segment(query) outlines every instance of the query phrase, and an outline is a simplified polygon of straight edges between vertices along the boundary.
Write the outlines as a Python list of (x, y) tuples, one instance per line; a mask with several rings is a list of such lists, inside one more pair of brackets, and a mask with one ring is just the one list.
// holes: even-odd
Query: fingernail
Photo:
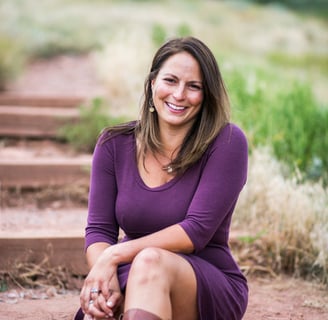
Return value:
[(111, 301), (107, 301), (107, 303), (106, 303), (108, 307), (113, 307), (113, 302)]

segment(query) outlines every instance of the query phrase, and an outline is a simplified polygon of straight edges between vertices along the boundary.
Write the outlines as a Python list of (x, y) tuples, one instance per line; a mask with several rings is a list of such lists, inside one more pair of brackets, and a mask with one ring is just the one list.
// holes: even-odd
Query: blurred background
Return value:
[[(36, 134), (18, 134), (25, 121), (16, 122), (16, 127), (2, 134), (0, 156), (4, 161), (16, 156), (17, 161), (42, 158), (79, 159), (79, 166), (87, 166), (98, 134), (104, 126), (138, 117), (143, 85), (153, 54), (162, 43), (171, 37), (192, 35), (201, 39), (211, 48), (217, 59), (231, 99), (232, 120), (244, 130), (248, 138), (250, 159), (248, 183), (242, 193), (234, 217), (232, 230), (236, 233), (233, 248), (237, 259), (246, 273), (262, 273), (273, 275), (284, 273), (328, 282), (328, 32), (328, 1), (322, 0), (248, 1), (174, 0), (91, 0), (0, 0), (0, 86), (3, 105), (12, 104), (12, 111), (19, 104), (26, 106), (48, 101), (47, 108), (53, 108), (55, 100), (65, 112), (65, 121), (57, 122), (51, 134), (44, 128)], [(1, 228), (5, 231), (21, 218), (21, 213), (6, 215), (11, 208), (28, 208), (37, 212), (47, 209), (55, 210), (80, 207), (85, 210), (87, 203), (87, 184), (67, 181), (39, 184), (15, 182), (15, 176), (5, 175), (9, 172), (8, 165), (0, 171), (2, 217), (7, 217)], [(85, 215), (71, 216), (71, 223), (83, 229)], [(45, 230), (59, 222), (51, 212), (52, 225), (44, 212), (42, 216), (48, 219), (41, 227)], [(8, 111), (3, 111), (0, 130), (8, 125)], [(37, 118), (41, 111), (36, 110), (37, 127), (44, 121)], [(50, 173), (44, 180), (51, 181)], [(73, 179), (82, 179), (78, 174)], [(73, 172), (70, 166), (66, 172)]]

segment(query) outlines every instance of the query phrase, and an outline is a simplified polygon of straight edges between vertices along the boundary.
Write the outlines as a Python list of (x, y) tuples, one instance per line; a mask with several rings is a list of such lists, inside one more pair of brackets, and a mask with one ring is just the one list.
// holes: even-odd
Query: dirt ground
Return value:
[[(292, 278), (284, 277), (273, 279), (249, 277), (249, 284), (250, 288), (249, 305), (244, 320), (321, 320), (328, 319), (328, 300), (327, 289), (315, 284)], [(34, 320), (38, 319), (43, 320), (51, 319), (72, 320), (79, 305), (79, 299), (78, 292), (67, 292), (64, 294), (57, 294), (55, 290), (48, 289), (50, 293), (46, 291), (26, 291), (17, 289), (4, 293), (0, 293), (0, 320), (22, 319), (29, 320)]]
[[(270, 278), (249, 276), (250, 296), (248, 309), (244, 318), (246, 320), (262, 319), (271, 320), (318, 320), (328, 319), (328, 293), (327, 288), (313, 283), (287, 277)], [(92, 64), (87, 57), (60, 57), (53, 60), (36, 62), (27, 69), (20, 79), (9, 85), (8, 90), (13, 93), (32, 94), (38, 93), (45, 95), (64, 94), (62, 95), (89, 93), (99, 94), (104, 92), (93, 73)], [(58, 292), (53, 288), (41, 290), (24, 290), (17, 287), (5, 292), (0, 292), (0, 320), (23, 319), (38, 319), (42, 320), (51, 319), (72, 319), (79, 305), (78, 291)], [(2, 222), (1, 233), (15, 224), (15, 221), (25, 221), (29, 219), (20, 215), (11, 214), (6, 223)], [(4, 211), (0, 209), (2, 220), (6, 217)], [(28, 213), (32, 211), (20, 210)], [(83, 81), (80, 79), (88, 79)]]

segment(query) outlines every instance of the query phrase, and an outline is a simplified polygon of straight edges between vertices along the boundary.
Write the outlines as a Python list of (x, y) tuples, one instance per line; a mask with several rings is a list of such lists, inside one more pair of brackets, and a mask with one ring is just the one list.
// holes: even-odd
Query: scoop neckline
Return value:
[(161, 185), (153, 187), (148, 186), (144, 181), (141, 176), (138, 167), (136, 153), (136, 147), (137, 149), (136, 142), (136, 138), (134, 135), (132, 141), (133, 146), (134, 154), (135, 155), (133, 163), (134, 168), (135, 178), (138, 184), (144, 189), (155, 192), (158, 191), (162, 191), (168, 189), (174, 185), (181, 177), (177, 176), (174, 177), (169, 181)]

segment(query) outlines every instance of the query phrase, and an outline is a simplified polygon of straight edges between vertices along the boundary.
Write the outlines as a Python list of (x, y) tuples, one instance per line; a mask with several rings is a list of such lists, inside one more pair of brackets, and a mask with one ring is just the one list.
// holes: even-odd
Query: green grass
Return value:
[(328, 2), (324, 0), (252, 0), (253, 2), (268, 5), (266, 4), (279, 5), (285, 7), (300, 13), (304, 15), (314, 15), (324, 19), (327, 19), (328, 15)]
[(124, 118), (120, 117), (119, 118), (111, 117), (108, 113), (107, 107), (102, 99), (96, 98), (91, 103), (91, 105), (84, 105), (80, 107), (80, 121), (75, 124), (69, 124), (62, 127), (59, 131), (59, 137), (69, 142), (76, 150), (86, 152), (92, 152), (93, 150), (100, 132), (106, 127), (127, 121)]
[(19, 73), (23, 67), (26, 58), (23, 52), (22, 45), (17, 41), (7, 36), (0, 33), (0, 90), (4, 89), (8, 81), (13, 80)]
[(251, 73), (238, 69), (226, 74), (227, 84), (231, 98), (233, 110), (233, 119), (241, 125), (247, 133), (251, 150), (261, 146), (270, 146), (278, 159), (287, 164), (292, 172), (299, 170), (303, 173), (303, 177), (307, 179), (324, 179), (327, 183), (328, 161), (327, 153), (328, 147), (328, 132), (327, 128), (328, 118), (328, 106), (322, 106), (314, 97), (311, 87), (308, 83), (302, 83), (294, 79), (290, 81), (286, 78), (280, 77), (271, 72), (253, 69)]
[(323, 73), (328, 75), (328, 55), (324, 54), (313, 53), (297, 54), (289, 54), (281, 52), (270, 52), (267, 56), (269, 62), (270, 62), (274, 65), (286, 68), (310, 69), (312, 69), (315, 71)]

